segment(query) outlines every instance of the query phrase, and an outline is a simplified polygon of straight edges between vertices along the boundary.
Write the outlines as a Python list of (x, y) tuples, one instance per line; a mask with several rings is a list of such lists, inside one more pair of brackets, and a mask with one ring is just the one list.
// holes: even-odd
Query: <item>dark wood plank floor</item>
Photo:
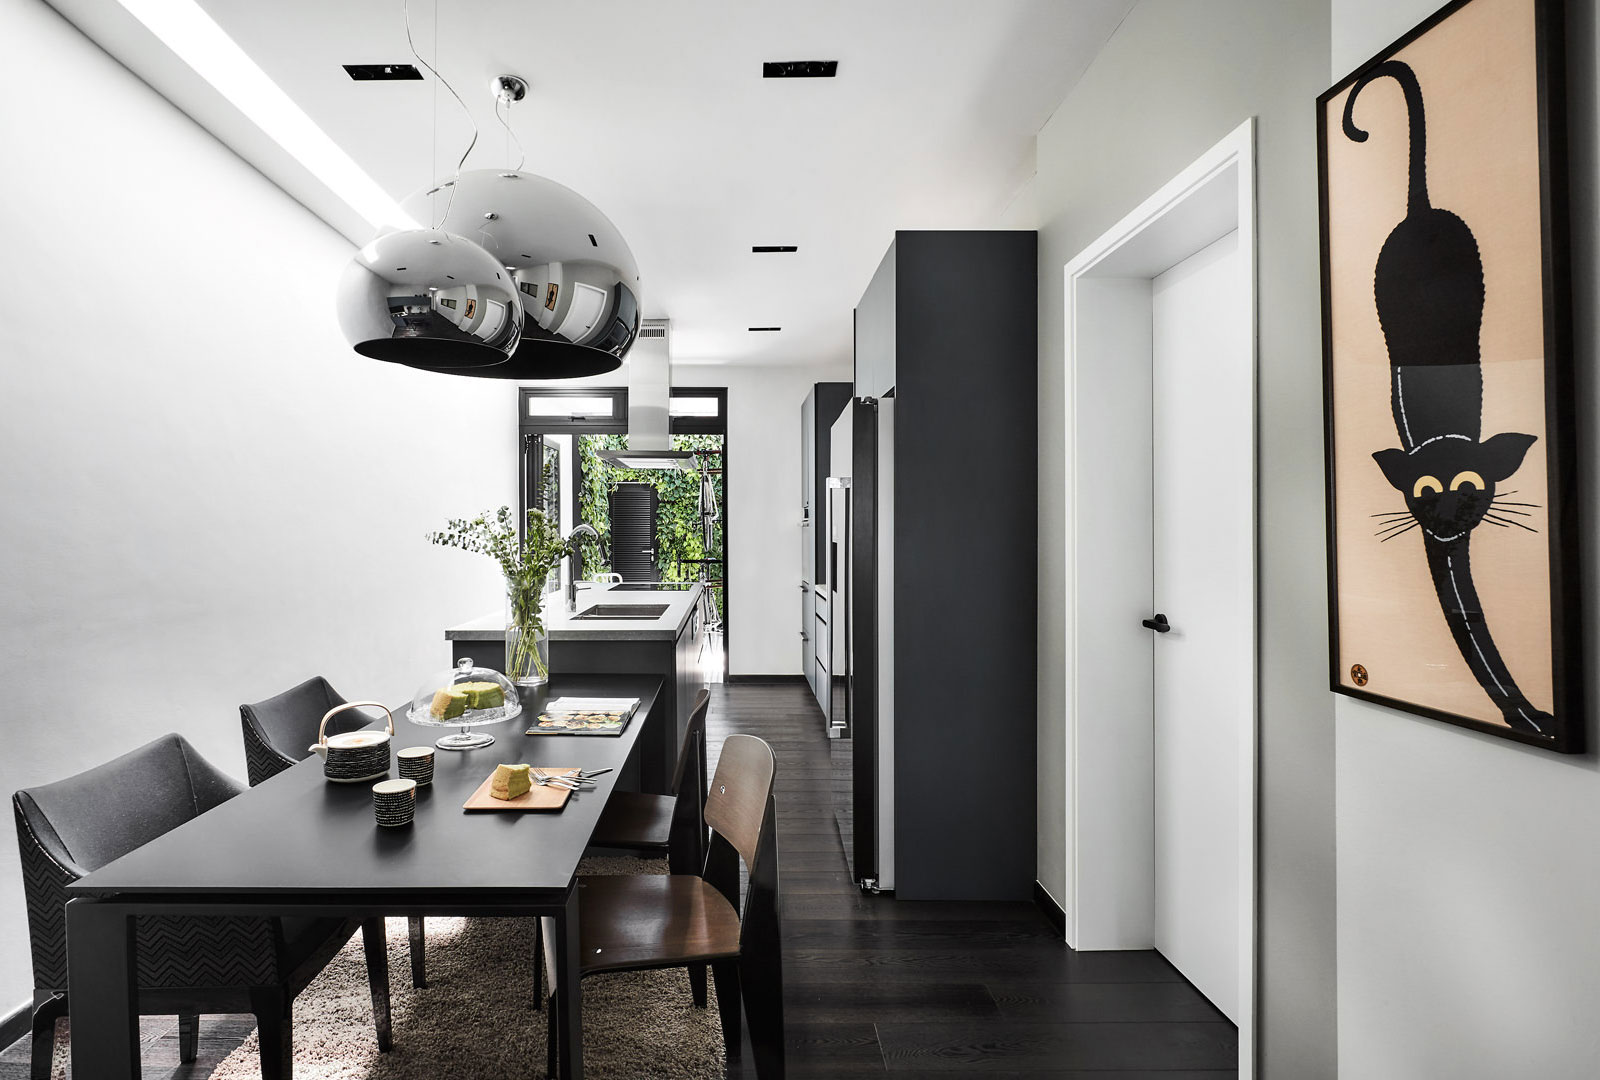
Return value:
[[(805, 686), (736, 684), (714, 688), (707, 730), (713, 755), (728, 732), (745, 732), (767, 739), (778, 759), (777, 804), (783, 914), (785, 1000), (789, 1075), (794, 1080), (983, 1076), (990, 1078), (1219, 1080), (1236, 1077), (1237, 1029), (1156, 952), (1074, 953), (1033, 904), (908, 902), (863, 894), (853, 885), (835, 817), (849, 789), (849, 744), (826, 739), (821, 714)], [(748, 1063), (730, 1070), (729, 1077), (754, 1077)]]
[[(1237, 1030), (1156, 952), (1074, 954), (1033, 905), (907, 902), (863, 895), (851, 881), (834, 813), (849, 784), (848, 745), (825, 739), (821, 715), (803, 684), (714, 686), (708, 728), (712, 767), (726, 734), (743, 731), (769, 741), (778, 759), (778, 828), (784, 911), (784, 967), (789, 1076), (794, 1080), (983, 1076), (992, 1080), (1221, 1080), (1236, 1077)], [(142, 1023), (147, 1077), (201, 1079), (253, 1028), (249, 1017), (209, 1017), (202, 1020), (201, 1058), (194, 1068), (178, 1067), (175, 1018), (153, 1016)], [(25, 1080), (26, 1040), (0, 1054), (0, 1080)], [(749, 1080), (755, 1073), (747, 1061), (730, 1066), (729, 1080)]]

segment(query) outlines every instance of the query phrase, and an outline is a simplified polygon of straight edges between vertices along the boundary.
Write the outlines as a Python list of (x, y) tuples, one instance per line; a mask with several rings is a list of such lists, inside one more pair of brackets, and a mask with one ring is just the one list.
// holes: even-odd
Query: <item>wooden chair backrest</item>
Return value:
[(692, 760), (697, 756), (702, 780), (699, 801), (703, 804), (705, 800), (704, 782), (706, 756), (705, 751), (705, 730), (709, 700), (709, 690), (702, 688), (697, 695), (688, 722), (684, 739), (681, 745), (672, 780), (672, 794), (683, 795), (686, 773)]
[(766, 821), (775, 770), (775, 760), (770, 747), (762, 740), (750, 735), (734, 734), (725, 739), (706, 802), (705, 820), (714, 832), (728, 842), (740, 855), (748, 868), (753, 868)]
[(707, 788), (705, 727), (710, 693), (702, 688), (696, 699), (673, 779), (674, 802), (668, 840), (669, 873), (689, 874), (702, 872), (707, 854), (707, 840), (704, 813)]
[[(741, 913), (741, 955), (764, 974), (760, 981), (770, 992), (775, 986), (781, 998), (781, 910), (774, 788), (775, 758), (769, 746), (761, 739), (746, 735), (729, 735), (724, 742), (707, 800), (706, 820), (712, 831), (704, 878)], [(748, 886), (740, 909), (739, 862), (741, 858), (748, 873)]]

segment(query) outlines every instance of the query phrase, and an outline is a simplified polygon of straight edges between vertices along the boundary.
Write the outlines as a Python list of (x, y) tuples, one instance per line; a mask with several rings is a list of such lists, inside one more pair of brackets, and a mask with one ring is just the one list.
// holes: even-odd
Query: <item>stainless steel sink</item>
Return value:
[(575, 619), (631, 620), (651, 621), (656, 620), (666, 613), (670, 605), (664, 604), (597, 604), (575, 615)]

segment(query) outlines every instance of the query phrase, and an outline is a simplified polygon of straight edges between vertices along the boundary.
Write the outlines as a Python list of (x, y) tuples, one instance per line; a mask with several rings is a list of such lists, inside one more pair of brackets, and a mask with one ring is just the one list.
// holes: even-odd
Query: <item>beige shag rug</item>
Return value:
[[(357, 934), (294, 1002), (294, 1074), (297, 1080), (522, 1080), (545, 1076), (547, 1015), (535, 1008), (533, 989), (533, 931), (528, 920), (427, 918), (427, 988), (411, 989), (406, 919), (388, 920), (393, 1046), (388, 1054), (377, 1051), (361, 938)], [(724, 1076), (724, 1050), (714, 986), (706, 1010), (694, 1008), (684, 969), (595, 975), (583, 981), (585, 1075), (602, 1080), (710, 1080)], [(213, 1071), (211, 1080), (260, 1080), (258, 1035), (254, 1032)], [(665, 861), (620, 857), (587, 858), (580, 873), (665, 873)]]

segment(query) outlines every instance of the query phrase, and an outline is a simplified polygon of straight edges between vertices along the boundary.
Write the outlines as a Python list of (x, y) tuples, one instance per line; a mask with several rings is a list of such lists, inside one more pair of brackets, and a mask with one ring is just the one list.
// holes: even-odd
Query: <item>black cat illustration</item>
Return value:
[(1389, 483), (1404, 496), (1406, 510), (1383, 515), (1382, 543), (1420, 528), (1428, 565), (1444, 616), (1465, 663), (1513, 730), (1548, 735), (1554, 732), (1552, 715), (1535, 708), (1518, 688), (1493, 641), (1473, 581), (1470, 560), (1470, 535), (1481, 523), (1537, 531), (1524, 522), (1531, 504), (1511, 502), (1499, 487), (1517, 471), (1536, 436), (1509, 432), (1481, 439), (1482, 385), (1479, 338), (1485, 294), (1482, 265), (1475, 236), (1459, 215), (1431, 206), (1427, 189), (1424, 103), (1418, 79), (1408, 64), (1393, 59), (1376, 65), (1353, 84), (1343, 115), (1343, 133), (1357, 143), (1369, 138), (1352, 120), (1357, 97), (1374, 80), (1393, 77), (1403, 90), (1410, 131), (1407, 215), (1387, 236), (1376, 261), (1374, 288), (1377, 310), (1390, 361), (1392, 414), (1402, 446), (1372, 454)]

